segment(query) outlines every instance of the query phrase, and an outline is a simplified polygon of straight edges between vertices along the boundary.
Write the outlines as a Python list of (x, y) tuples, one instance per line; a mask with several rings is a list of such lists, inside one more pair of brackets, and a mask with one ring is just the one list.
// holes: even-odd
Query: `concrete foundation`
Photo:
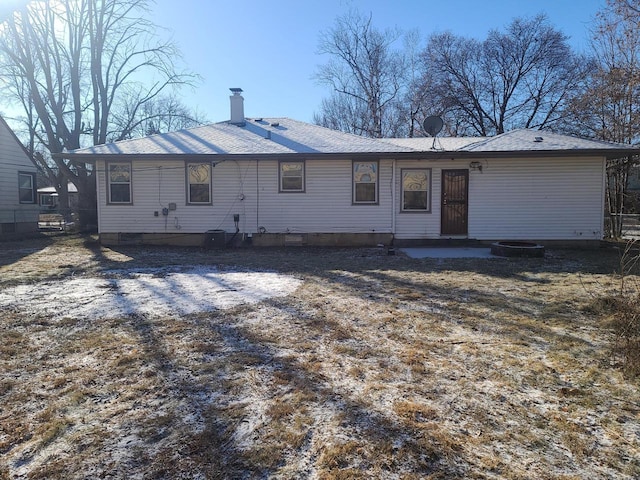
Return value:
[(390, 233), (315, 233), (289, 234), (265, 233), (263, 234), (253, 234), (252, 241), (253, 246), (268, 247), (303, 246), (347, 247), (365, 247), (376, 246), (380, 244), (386, 245), (390, 245), (394, 236)]
[[(382, 245), (390, 245), (393, 239), (393, 235), (389, 233), (367, 233), (363, 234), (341, 233), (321, 233), (287, 234), (266, 233), (262, 234), (253, 234), (251, 238), (241, 234), (238, 238), (244, 238), (246, 243), (258, 247), (326, 246), (343, 247), (341, 246), (364, 247)], [(104, 245), (167, 245), (212, 248), (221, 248), (225, 246), (224, 242), (215, 242), (215, 247), (211, 246), (212, 232), (188, 234), (152, 233), (100, 233), (100, 242)], [(234, 246), (238, 246), (238, 242), (234, 242)], [(231, 235), (227, 233), (227, 238)]]
[[(226, 248), (231, 241), (231, 247), (284, 247), (307, 246), (332, 247), (370, 247), (379, 245), (401, 247), (488, 247), (493, 243), (501, 240), (449, 239), (395, 239), (391, 233), (257, 233), (250, 235), (240, 233), (234, 236), (232, 232), (223, 232), (219, 230), (200, 233), (175, 233), (100, 233), (100, 242), (104, 245), (168, 245), (188, 247), (200, 247), (214, 249)], [(601, 246), (603, 242), (599, 240), (531, 240), (534, 242), (549, 247), (597, 248)]]
[(205, 233), (197, 234), (141, 233), (100, 233), (99, 238), (102, 245), (164, 245), (188, 247), (205, 247)]

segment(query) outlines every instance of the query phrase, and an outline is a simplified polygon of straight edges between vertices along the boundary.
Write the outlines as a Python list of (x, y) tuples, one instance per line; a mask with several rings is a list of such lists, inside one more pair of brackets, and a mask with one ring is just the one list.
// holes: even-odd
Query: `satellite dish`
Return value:
[(424, 120), (423, 125), (424, 130), (431, 136), (434, 137), (442, 130), (443, 126), (443, 121), (441, 117), (437, 116), (429, 116)]

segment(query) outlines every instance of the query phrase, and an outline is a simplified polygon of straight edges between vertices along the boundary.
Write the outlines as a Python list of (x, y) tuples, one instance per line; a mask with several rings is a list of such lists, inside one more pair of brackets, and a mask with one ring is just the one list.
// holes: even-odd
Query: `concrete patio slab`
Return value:
[(449, 258), (501, 258), (491, 254), (490, 248), (466, 247), (417, 247), (413, 248), (400, 248), (399, 250), (403, 252), (411, 258), (438, 258), (442, 259)]

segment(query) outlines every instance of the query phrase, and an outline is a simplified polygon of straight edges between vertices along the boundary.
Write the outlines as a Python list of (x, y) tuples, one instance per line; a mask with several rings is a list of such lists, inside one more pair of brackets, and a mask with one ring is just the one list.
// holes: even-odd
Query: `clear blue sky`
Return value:
[(318, 111), (321, 99), (329, 94), (325, 87), (317, 85), (313, 78), (317, 66), (325, 62), (327, 58), (317, 54), (319, 33), (331, 27), (336, 17), (353, 9), (372, 14), (373, 24), (380, 29), (397, 26), (403, 30), (419, 29), (424, 39), (432, 33), (449, 30), (456, 34), (483, 39), (489, 30), (506, 26), (515, 17), (546, 13), (552, 24), (569, 36), (572, 46), (578, 51), (587, 49), (590, 25), (597, 11), (605, 5), (604, 0), (319, 0), (239, 0), (156, 0), (152, 18), (155, 23), (168, 29), (183, 53), (185, 65), (202, 76), (202, 81), (195, 92), (184, 91), (184, 102), (191, 106), (197, 106), (212, 122), (229, 119), (229, 86), (244, 89), (245, 113), (248, 117), (288, 117), (311, 122), (314, 111)]

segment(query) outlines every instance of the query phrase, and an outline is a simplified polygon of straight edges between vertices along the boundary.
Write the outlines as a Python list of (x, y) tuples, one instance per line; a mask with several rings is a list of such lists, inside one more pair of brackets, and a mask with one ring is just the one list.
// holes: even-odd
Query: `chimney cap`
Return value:
[(230, 88), (230, 90), (234, 95), (238, 95), (244, 91), (240, 88)]

